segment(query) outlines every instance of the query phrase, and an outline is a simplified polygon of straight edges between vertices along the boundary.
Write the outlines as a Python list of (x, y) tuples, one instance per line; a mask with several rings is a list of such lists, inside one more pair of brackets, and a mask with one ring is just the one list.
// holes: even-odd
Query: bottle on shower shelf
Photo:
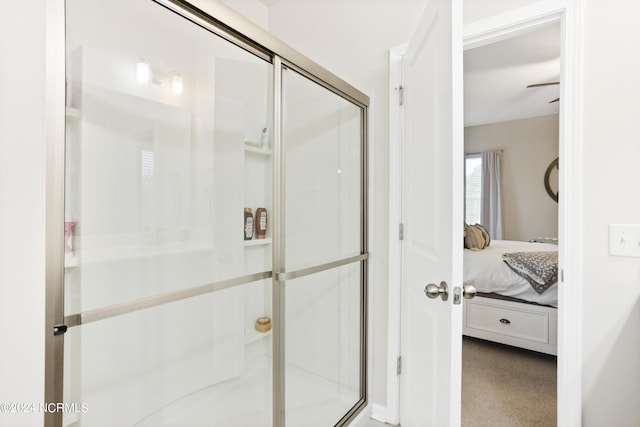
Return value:
[(267, 149), (269, 146), (269, 129), (268, 125), (265, 124), (262, 128), (260, 137), (260, 141), (262, 148)]
[(266, 235), (267, 225), (267, 210), (261, 207), (256, 210), (255, 223), (256, 221), (255, 229), (256, 239), (265, 239)]
[(244, 240), (252, 240), (254, 233), (254, 219), (253, 214), (251, 208), (244, 208)]
[(75, 225), (74, 221), (65, 220), (64, 223), (64, 250), (65, 254), (73, 254), (73, 236)]

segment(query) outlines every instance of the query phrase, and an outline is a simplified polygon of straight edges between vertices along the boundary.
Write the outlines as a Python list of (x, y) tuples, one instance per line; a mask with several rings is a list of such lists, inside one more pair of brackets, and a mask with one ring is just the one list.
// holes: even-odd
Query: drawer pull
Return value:
[(503, 318), (499, 320), (501, 322), (499, 323), (506, 324), (510, 324), (511, 322), (510, 320)]

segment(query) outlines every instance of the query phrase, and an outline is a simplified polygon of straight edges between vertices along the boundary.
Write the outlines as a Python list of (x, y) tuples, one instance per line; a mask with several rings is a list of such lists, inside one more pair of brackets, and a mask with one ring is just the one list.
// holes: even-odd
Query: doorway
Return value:
[[(464, 252), (464, 284), (477, 287), (478, 296), (464, 303), (463, 354), (462, 426), (477, 422), (513, 424), (521, 422), (526, 425), (532, 414), (540, 414), (536, 421), (542, 425), (556, 425), (556, 373), (558, 297), (557, 275), (540, 294), (526, 280), (514, 273), (500, 258), (504, 252), (543, 252), (555, 257), (557, 266), (558, 232), (557, 169), (552, 169), (558, 160), (560, 131), (559, 102), (561, 63), (560, 22), (556, 21), (535, 27), (511, 37), (465, 51), (465, 223), (479, 223), (489, 230), (491, 240), (486, 247), (467, 247)], [(534, 363), (541, 372), (540, 377), (528, 376), (521, 367)], [(513, 399), (529, 392), (541, 397), (530, 407), (527, 399)], [(493, 361), (512, 362), (493, 371)], [(497, 383), (497, 387), (481, 386), (483, 380)], [(501, 381), (501, 375), (508, 370), (514, 373)], [(478, 388), (485, 389), (486, 393), (478, 393)], [(493, 355), (484, 360), (484, 353)]]
[[(580, 385), (581, 353), (581, 331), (577, 331), (572, 327), (578, 322), (581, 313), (580, 268), (581, 259), (580, 236), (580, 195), (581, 145), (578, 125), (581, 121), (580, 98), (580, 16), (577, 2), (561, 5), (540, 2), (529, 6), (466, 25), (464, 29), (464, 48), (476, 47), (495, 42), (523, 32), (528, 32), (530, 28), (560, 20), (564, 62), (560, 78), (566, 82), (560, 87), (562, 102), (559, 107), (564, 120), (560, 124), (559, 154), (563, 159), (563, 167), (559, 174), (560, 193), (565, 194), (559, 216), (558, 236), (561, 241), (566, 243), (559, 250), (560, 299), (564, 304), (558, 319), (558, 418), (559, 423), (578, 424), (581, 418)], [(391, 423), (397, 423), (399, 419), (398, 403), (399, 399), (397, 360), (399, 353), (399, 339), (400, 296), (398, 287), (389, 286), (389, 350), (387, 356), (387, 411), (384, 420)], [(398, 225), (401, 221), (401, 192), (392, 190), (390, 196), (390, 284), (400, 280), (401, 246), (398, 238)], [(401, 121), (398, 104), (400, 75), (400, 59), (407, 45), (390, 50), (390, 123), (391, 135), (399, 135)], [(392, 142), (390, 150), (390, 188), (400, 188), (399, 173), (401, 153)]]

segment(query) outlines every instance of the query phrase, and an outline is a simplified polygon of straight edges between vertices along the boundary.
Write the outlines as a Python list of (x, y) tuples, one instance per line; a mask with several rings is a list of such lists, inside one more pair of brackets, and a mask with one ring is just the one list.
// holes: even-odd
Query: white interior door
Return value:
[[(462, 31), (461, 0), (431, 0), (417, 30), (403, 58), (403, 162), (402, 183), (404, 238), (402, 249), (402, 327), (401, 331), (402, 371), (400, 382), (400, 421), (403, 427), (422, 426), (455, 426), (460, 424), (461, 344), (462, 307), (461, 303), (463, 234), (463, 150)], [(430, 283), (437, 285), (445, 281), (448, 288), (448, 298), (427, 298), (424, 287)]]

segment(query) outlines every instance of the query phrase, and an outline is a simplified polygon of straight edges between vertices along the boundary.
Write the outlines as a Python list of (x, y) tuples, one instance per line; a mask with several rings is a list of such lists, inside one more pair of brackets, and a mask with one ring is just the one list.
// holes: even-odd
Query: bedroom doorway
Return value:
[[(491, 241), (465, 241), (464, 268), (464, 284), (476, 286), (478, 296), (465, 302), (463, 324), (462, 389), (462, 426), (471, 425), (471, 421), (495, 425), (521, 423), (527, 426), (533, 413), (539, 425), (555, 425), (557, 418), (556, 380), (558, 286), (557, 281), (558, 223), (558, 170), (560, 122), (561, 22), (557, 20), (544, 23), (493, 42), (466, 49), (464, 54), (465, 128), (465, 223), (482, 224), (490, 233)], [(546, 290), (536, 289), (509, 268), (502, 258), (504, 252), (544, 252), (555, 259), (555, 278), (549, 278)], [(533, 379), (526, 370), (532, 367), (543, 374)], [(522, 396), (531, 392), (535, 408)]]
[[(582, 122), (581, 103), (581, 90), (582, 84), (580, 63), (581, 35), (580, 2), (574, 1), (560, 4), (551, 1), (537, 3), (466, 24), (463, 31), (465, 49), (475, 48), (529, 32), (551, 22), (561, 22), (562, 50), (561, 93), (559, 154), (563, 161), (559, 173), (559, 191), (562, 202), (558, 223), (558, 238), (561, 243), (558, 248), (561, 287), (559, 291), (562, 308), (558, 317), (557, 418), (560, 425), (579, 425), (581, 421), (580, 374), (582, 367), (582, 332), (578, 326), (582, 313), (581, 270), (582, 262), (581, 229), (581, 171), (582, 159), (580, 127)], [(390, 136), (389, 161), (390, 166), (389, 183), (389, 283), (401, 283), (403, 203), (401, 195), (402, 182), (401, 176), (403, 152), (398, 141), (403, 140), (401, 131), (403, 88), (401, 84), (401, 62), (408, 45), (401, 45), (390, 50), (389, 119)], [(402, 326), (400, 320), (401, 307), (400, 286), (389, 286), (388, 305), (388, 350), (386, 359), (387, 373), (387, 407), (374, 409), (374, 418), (393, 424), (398, 424), (400, 395), (399, 390), (400, 376), (398, 367), (401, 360), (400, 341)], [(437, 404), (448, 404), (445, 395)]]

